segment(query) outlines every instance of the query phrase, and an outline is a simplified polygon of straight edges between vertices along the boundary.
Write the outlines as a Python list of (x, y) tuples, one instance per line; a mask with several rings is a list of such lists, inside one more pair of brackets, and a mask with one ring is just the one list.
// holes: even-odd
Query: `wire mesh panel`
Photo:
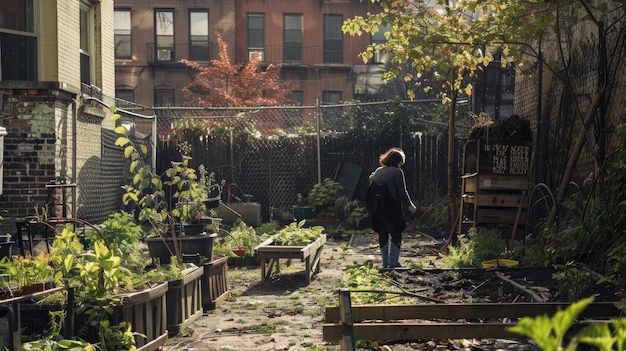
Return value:
[[(394, 146), (403, 147), (408, 157), (404, 168), (411, 196), (421, 200), (426, 196), (439, 196), (445, 192), (447, 146), (445, 134), (445, 123), (433, 121), (432, 110), (438, 108), (440, 102), (431, 101), (407, 107), (398, 103), (352, 104), (325, 106), (308, 106), (216, 109), (208, 108), (165, 108), (157, 110), (160, 141), (157, 153), (160, 173), (170, 166), (170, 161), (182, 158), (178, 147), (183, 140), (191, 145), (192, 167), (202, 164), (219, 179), (225, 179), (227, 184), (233, 184), (244, 193), (253, 195), (253, 201), (261, 203), (264, 221), (269, 218), (269, 209), (294, 206), (298, 194), (305, 196), (318, 180), (335, 179), (341, 164), (348, 163), (362, 166), (363, 172), (354, 193), (354, 199), (362, 199), (367, 183), (367, 177), (378, 165), (378, 156), (387, 149)], [(224, 201), (231, 200), (225, 194)]]

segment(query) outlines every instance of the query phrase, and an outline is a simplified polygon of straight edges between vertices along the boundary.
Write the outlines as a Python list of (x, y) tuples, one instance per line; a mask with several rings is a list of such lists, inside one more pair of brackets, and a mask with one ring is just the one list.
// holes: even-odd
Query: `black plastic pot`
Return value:
[[(201, 256), (201, 260), (211, 261), (212, 259), (214, 241), (218, 234), (214, 233), (208, 234), (203, 232), (202, 234), (193, 236), (183, 236), (176, 238), (183, 255), (191, 255), (198, 254)], [(154, 259), (158, 259), (161, 264), (165, 264), (170, 263), (171, 259), (176, 253), (174, 243), (174, 239), (170, 237), (157, 237), (145, 239), (148, 246), (150, 257)]]

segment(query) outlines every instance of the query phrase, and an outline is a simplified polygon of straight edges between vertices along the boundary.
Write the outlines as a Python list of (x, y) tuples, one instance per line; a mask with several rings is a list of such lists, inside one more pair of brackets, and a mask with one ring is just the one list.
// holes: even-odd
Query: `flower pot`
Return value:
[[(181, 250), (181, 254), (189, 255), (198, 254), (201, 256), (201, 260), (211, 261), (212, 259), (214, 239), (218, 235), (214, 233), (210, 234), (205, 233), (195, 236), (183, 236), (175, 239), (177, 242)], [(174, 238), (168, 237), (147, 238), (146, 241), (151, 258), (158, 259), (161, 264), (166, 264), (170, 263), (171, 259), (176, 253), (174, 243)]]
[(294, 218), (296, 221), (300, 221), (304, 219), (309, 219), (313, 218), (313, 211), (312, 207), (308, 206), (299, 207), (297, 206), (293, 208), (293, 212)]
[(204, 224), (202, 223), (186, 223), (184, 224), (183, 225), (183, 231), (185, 235), (193, 236), (194, 235), (199, 235), (203, 233), (204, 231)]
[(240, 246), (233, 248), (232, 251), (235, 255), (239, 257), (244, 257), (245, 255), (246, 249), (247, 248)]
[(2, 257), (6, 257), (10, 258), (12, 254), (12, 246), (14, 243), (14, 241), (10, 241), (2, 242), (0, 239), (0, 259), (4, 258)]
[(29, 295), (38, 292), (44, 291), (45, 289), (45, 283), (43, 282), (37, 282), (39, 283), (34, 283), (22, 286), (22, 294), (25, 295)]
[(219, 207), (219, 200), (205, 200), (204, 203), (207, 209), (214, 209)]

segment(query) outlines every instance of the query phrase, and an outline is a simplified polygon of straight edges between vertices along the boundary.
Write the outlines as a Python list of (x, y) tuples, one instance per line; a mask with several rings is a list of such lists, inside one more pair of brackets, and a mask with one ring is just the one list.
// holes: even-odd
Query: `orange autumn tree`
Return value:
[(281, 65), (270, 64), (265, 70), (260, 72), (258, 59), (254, 59), (244, 64), (232, 64), (227, 51), (228, 45), (222, 38), (220, 34), (216, 34), (219, 51), (219, 59), (212, 60), (210, 65), (206, 66), (201, 65), (196, 62), (184, 59), (180, 61), (196, 72), (194, 81), (182, 89), (184, 94), (191, 103), (206, 107), (266, 106), (283, 105), (292, 101), (287, 96), (292, 92), (291, 83), (280, 80)]

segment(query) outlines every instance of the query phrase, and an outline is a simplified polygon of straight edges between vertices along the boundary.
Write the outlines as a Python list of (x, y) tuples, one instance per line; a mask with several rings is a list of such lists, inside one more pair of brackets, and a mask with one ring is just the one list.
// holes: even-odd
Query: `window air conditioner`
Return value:
[(390, 56), (390, 54), (385, 52), (375, 52), (374, 55), (374, 63), (385, 63), (389, 62)]
[(263, 57), (263, 51), (250, 51), (249, 54), (249, 61), (250, 61), (256, 58), (259, 62), (263, 62), (264, 58)]
[(160, 61), (171, 61), (172, 51), (170, 50), (165, 50), (161, 49), (163, 50), (157, 50), (157, 60)]

